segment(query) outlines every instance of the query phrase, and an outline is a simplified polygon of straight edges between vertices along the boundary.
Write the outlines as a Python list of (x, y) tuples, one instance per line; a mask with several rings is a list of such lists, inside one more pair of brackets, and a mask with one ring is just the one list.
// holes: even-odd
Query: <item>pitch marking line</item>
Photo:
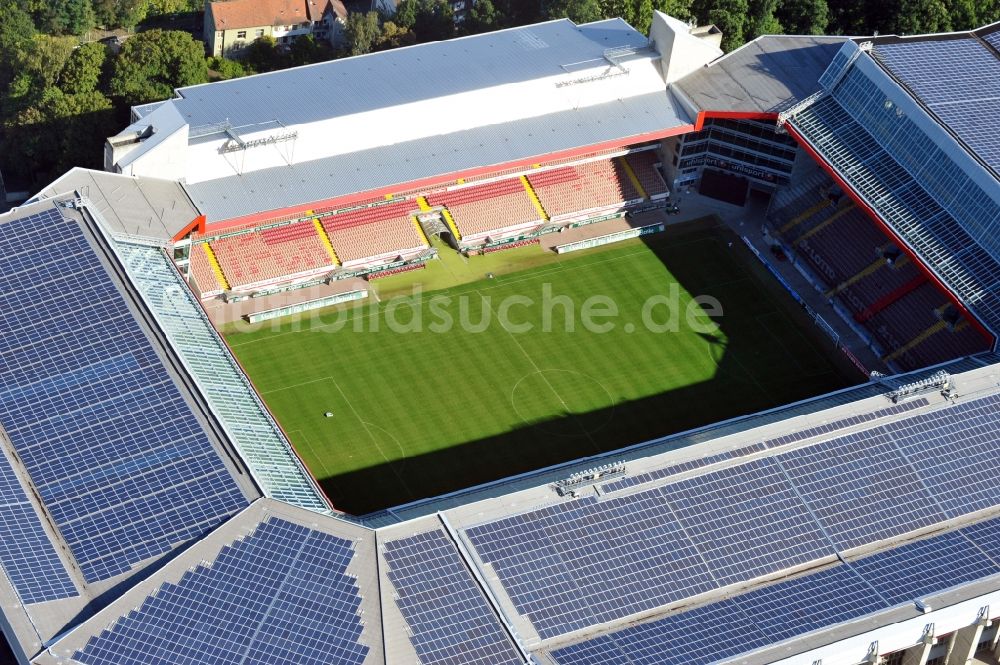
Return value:
[(289, 435), (298, 434), (306, 445), (306, 448), (308, 448), (313, 456), (319, 461), (319, 464), (326, 477), (332, 477), (332, 474), (326, 465), (323, 457), (317, 454), (316, 448), (302, 430), (297, 429), (289, 431)]
[[(417, 498), (413, 490), (409, 487), (400, 471), (384, 452), (377, 439), (372, 432), (372, 426), (385, 432), (384, 428), (372, 425), (363, 419), (358, 412), (351, 401), (335, 379), (331, 379), (346, 403), (368, 434), (374, 445), (403, 487), (411, 497)], [(392, 437), (397, 446), (399, 446), (398, 440)]]
[[(582, 432), (598, 452), (603, 452), (591, 435), (588, 429), (575, 416), (564, 399), (552, 385), (548, 378), (541, 369), (516, 338), (512, 332), (501, 322), (500, 325), (519, 349), (543, 380), (562, 405), (568, 417), (576, 421)], [(490, 310), (492, 316), (497, 316), (491, 305), (477, 289), (476, 293), (485, 301)]]

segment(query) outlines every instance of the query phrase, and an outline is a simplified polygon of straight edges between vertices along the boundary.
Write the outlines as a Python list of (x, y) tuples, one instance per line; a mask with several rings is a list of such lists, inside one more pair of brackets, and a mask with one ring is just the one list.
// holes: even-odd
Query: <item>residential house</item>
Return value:
[(278, 44), (287, 46), (300, 36), (312, 34), (317, 41), (326, 41), (335, 46), (340, 42), (348, 13), (341, 0), (222, 0), (207, 2), (204, 20), (204, 37), (209, 53), (215, 56), (238, 58), (246, 47), (256, 39), (266, 36), (272, 36)]

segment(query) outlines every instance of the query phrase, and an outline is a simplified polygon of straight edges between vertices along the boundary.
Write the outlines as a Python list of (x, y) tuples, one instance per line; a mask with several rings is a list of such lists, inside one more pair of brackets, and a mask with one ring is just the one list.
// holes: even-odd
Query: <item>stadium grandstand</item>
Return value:
[[(724, 57), (705, 32), (657, 13), (648, 39), (619, 20), (577, 26), (564, 20), (180, 90), (174, 99), (134, 109), (132, 126), (107, 142), (107, 174), (75, 169), (0, 220), (0, 468), (6, 504), (0, 522), (0, 626), (19, 663), (43, 665), (307, 664), (404, 665), (694, 665), (717, 662), (845, 665), (995, 662), (1000, 655), (1000, 489), (994, 468), (1000, 431), (1000, 305), (1000, 188), (994, 126), (1000, 77), (1000, 24), (969, 33), (900, 38), (762, 37)], [(895, 372), (834, 393), (367, 516), (347, 516), (331, 506), (207, 316), (205, 303), (259, 296), (420, 265), (440, 251), (482, 252), (665, 205), (673, 191), (690, 185), (710, 194), (768, 195), (767, 235), (875, 346)]]

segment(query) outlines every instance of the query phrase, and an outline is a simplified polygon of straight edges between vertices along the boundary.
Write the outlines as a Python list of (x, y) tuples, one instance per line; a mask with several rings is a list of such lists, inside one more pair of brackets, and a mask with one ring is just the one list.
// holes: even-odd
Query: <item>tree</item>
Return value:
[(395, 24), (409, 30), (414, 28), (419, 10), (419, 0), (400, 0), (396, 7), (396, 11), (392, 18)]
[(693, 17), (692, 4), (692, 0), (654, 0), (653, 5), (654, 9), (681, 20), (688, 20)]
[(164, 99), (170, 96), (174, 88), (207, 82), (207, 67), (202, 43), (194, 40), (190, 33), (179, 31), (150, 30), (136, 35), (126, 41), (116, 59), (114, 70), (110, 83), (110, 90), (113, 95), (122, 98), (129, 106)]
[(285, 58), (278, 48), (277, 43), (272, 36), (266, 35), (254, 40), (246, 49), (243, 55), (243, 59), (247, 66), (257, 72), (268, 72), (283, 68), (285, 64)]
[(99, 42), (91, 42), (80, 46), (73, 51), (62, 71), (59, 78), (59, 89), (68, 94), (75, 94), (93, 92), (98, 88), (107, 58), (107, 48)]
[(8, 86), (16, 71), (14, 66), (19, 54), (28, 49), (34, 40), (35, 34), (35, 29), (30, 15), (26, 12), (13, 0), (0, 0), (0, 92)]
[(419, 42), (438, 41), (453, 37), (455, 32), (454, 14), (450, 4), (444, 0), (422, 0), (419, 7), (413, 29)]
[(320, 60), (320, 50), (318, 45), (312, 35), (302, 35), (295, 39), (292, 43), (289, 49), (289, 58), (292, 66), (299, 66), (316, 62)]
[(829, 8), (826, 0), (782, 0), (776, 11), (776, 16), (788, 34), (815, 35), (825, 34), (829, 21)]
[(207, 64), (211, 77), (213, 71), (215, 77), (219, 80), (226, 80), (243, 77), (248, 73), (243, 64), (238, 61), (220, 57), (211, 57), (207, 59)]
[(600, 12), (603, 18), (621, 18), (631, 25), (635, 26), (636, 14), (636, 4), (635, 0), (599, 0)]
[(364, 14), (360, 13), (349, 14), (345, 28), (345, 43), (348, 54), (352, 56), (361, 55), (371, 52), (374, 46), (379, 41), (381, 32), (379, 22), (379, 15), (375, 12), (369, 12)]
[(462, 26), (468, 34), (475, 34), (495, 30), (500, 27), (500, 16), (492, 0), (478, 0), (471, 8)]
[(648, 34), (650, 29), (654, 7), (652, 0), (635, 0), (634, 11), (634, 16), (630, 24), (643, 34)]
[(750, 41), (762, 35), (769, 34), (781, 34), (782, 30), (781, 26), (775, 15), (779, 0), (749, 0), (746, 18), (744, 23), (743, 38), (744, 42)]
[(47, 4), (41, 7), (36, 16), (35, 22), (44, 32), (57, 35), (69, 34), (81, 35), (94, 28), (96, 24), (96, 16), (90, 0), (52, 0)]
[(577, 24), (599, 20), (603, 17), (599, 0), (547, 0), (545, 10), (546, 16), (551, 19), (568, 18)]
[[(414, 32), (396, 24), (394, 21), (385, 21), (382, 26), (380, 38), (378, 44), (378, 49), (383, 50), (401, 47), (416, 43), (416, 36)], [(481, 0), (481, 2), (488, 2), (491, 0)]]
[(951, 23), (947, 8), (942, 0), (902, 0), (900, 4), (895, 29), (900, 34), (915, 34), (951, 31)]
[(77, 41), (72, 37), (57, 37), (41, 34), (37, 34), (21, 53), (17, 54), (13, 65), (20, 75), (26, 76), (30, 81), (32, 91), (40, 92), (55, 85), (74, 50)]
[(692, 5), (692, 11), (697, 18), (699, 23), (705, 24), (709, 23), (714, 24), (723, 32), (722, 49), (727, 52), (739, 47), (745, 43), (744, 32), (746, 28), (747, 18), (750, 10), (747, 0), (700, 0)]
[(7, 163), (17, 175), (27, 178), (35, 185), (50, 181), (74, 166), (99, 168), (104, 138), (114, 133), (117, 123), (111, 102), (98, 91), (69, 95), (54, 87), (43, 91), (33, 105), (23, 109), (4, 123), (3, 153), (10, 159)]

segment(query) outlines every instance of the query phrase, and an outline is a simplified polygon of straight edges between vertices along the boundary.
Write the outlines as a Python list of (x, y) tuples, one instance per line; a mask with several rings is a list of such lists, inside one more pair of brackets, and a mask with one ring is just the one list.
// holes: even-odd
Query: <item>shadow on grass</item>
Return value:
[[(572, 414), (527, 424), (511, 431), (430, 453), (320, 479), (323, 488), (337, 508), (353, 514), (362, 514), (420, 499), (435, 496), (622, 447), (821, 394), (858, 382), (860, 378), (778, 284), (774, 284), (745, 248), (725, 229), (701, 226), (669, 228), (667, 232), (648, 237), (645, 242), (689, 294), (715, 296), (723, 305), (724, 315), (717, 320), (722, 335), (704, 334), (718, 367), (711, 380), (583, 414)], [(757, 318), (764, 315), (781, 317), (787, 333), (779, 340)], [(682, 236), (689, 250), (678, 250), (673, 243)], [(697, 251), (690, 251), (691, 240), (705, 244)]]

